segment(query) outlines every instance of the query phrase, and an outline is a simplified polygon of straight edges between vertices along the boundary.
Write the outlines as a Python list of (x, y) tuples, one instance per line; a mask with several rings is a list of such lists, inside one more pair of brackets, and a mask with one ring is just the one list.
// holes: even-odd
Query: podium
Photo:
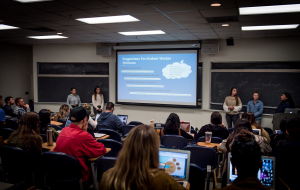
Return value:
[(278, 130), (280, 130), (280, 123), (282, 119), (288, 118), (288, 119), (296, 117), (300, 117), (300, 113), (293, 114), (287, 113), (274, 113), (273, 116), (273, 131)]

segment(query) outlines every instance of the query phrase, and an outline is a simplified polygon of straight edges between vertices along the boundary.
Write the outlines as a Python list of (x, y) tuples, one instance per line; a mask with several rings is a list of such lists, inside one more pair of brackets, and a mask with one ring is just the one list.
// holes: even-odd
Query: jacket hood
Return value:
[(107, 119), (112, 113), (110, 112), (105, 112), (100, 114), (100, 118), (103, 120)]

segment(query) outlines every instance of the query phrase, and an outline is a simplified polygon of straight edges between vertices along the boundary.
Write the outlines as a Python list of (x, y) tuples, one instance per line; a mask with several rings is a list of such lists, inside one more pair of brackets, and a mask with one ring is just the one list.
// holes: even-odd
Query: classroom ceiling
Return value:
[[(299, 3), (299, 0), (187, 0), (60, 0), (32, 3), (21, 3), (11, 0), (0, 0), (0, 20), (0, 24), (4, 24), (19, 27), (22, 29), (4, 30), (0, 30), (0, 42), (23, 44), (62, 43), (110, 43), (145, 42), (170, 41), (179, 41), (221, 39), (232, 38), (236, 39), (243, 38), (262, 38), (280, 36), (291, 36), (300, 35), (300, 26), (296, 29), (261, 31), (241, 31), (241, 26), (273, 25), (282, 24), (300, 24), (300, 13), (271, 14), (244, 16), (239, 16), (238, 7), (245, 7), (275, 5)], [(74, 19), (79, 18), (109, 16), (116, 16), (118, 15), (130, 15), (140, 20), (140, 22), (133, 22), (114, 24), (97, 24), (89, 25)], [(139, 31), (144, 31), (146, 30), (161, 30), (167, 33), (160, 35), (132, 36), (124, 36), (116, 32)], [(54, 35), (58, 32), (62, 32), (66, 39), (43, 40), (30, 39), (26, 36)], [(211, 7), (211, 3), (221, 3), (221, 7)], [(228, 27), (221, 26), (229, 23)]]

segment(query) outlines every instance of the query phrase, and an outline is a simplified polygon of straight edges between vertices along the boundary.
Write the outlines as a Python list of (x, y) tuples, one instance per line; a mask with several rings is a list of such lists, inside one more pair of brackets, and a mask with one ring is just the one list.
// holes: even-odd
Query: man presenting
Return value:
[(258, 101), (259, 95), (259, 94), (256, 90), (253, 94), (253, 100), (249, 101), (247, 105), (247, 112), (253, 112), (255, 116), (255, 122), (260, 125), (261, 125), (262, 114), (263, 110), (263, 101), (262, 103), (259, 99)]

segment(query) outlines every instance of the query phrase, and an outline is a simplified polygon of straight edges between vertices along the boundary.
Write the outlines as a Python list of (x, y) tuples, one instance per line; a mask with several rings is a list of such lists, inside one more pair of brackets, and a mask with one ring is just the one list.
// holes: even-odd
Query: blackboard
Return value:
[(38, 77), (38, 102), (67, 102), (67, 97), (71, 92), (71, 87), (76, 87), (77, 93), (80, 97), (82, 103), (91, 103), (92, 99), (93, 91), (95, 86), (100, 86), (101, 92), (104, 96), (104, 101), (106, 104), (109, 100), (109, 77)]
[(273, 107), (277, 107), (281, 100), (280, 97), (282, 93), (287, 92), (291, 94), (293, 98), (295, 104), (298, 109), (300, 106), (300, 97), (299, 99), (300, 89), (299, 85), (300, 83), (300, 73), (294, 72), (212, 72), (211, 77), (211, 103), (224, 103), (225, 97), (228, 96), (232, 87), (236, 87), (238, 91), (238, 95), (241, 99), (243, 105), (247, 105), (248, 101), (253, 99), (252, 96), (254, 91), (258, 91), (260, 95), (259, 99), (264, 103), (264, 106)]

